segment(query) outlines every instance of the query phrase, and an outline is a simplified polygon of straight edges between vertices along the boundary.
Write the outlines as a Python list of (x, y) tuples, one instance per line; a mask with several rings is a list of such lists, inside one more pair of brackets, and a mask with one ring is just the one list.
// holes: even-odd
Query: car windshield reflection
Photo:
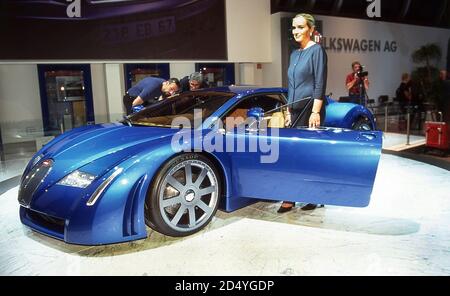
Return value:
[[(190, 127), (195, 129), (199, 127), (205, 119), (209, 117), (227, 101), (235, 95), (231, 93), (215, 92), (204, 92), (200, 93), (190, 92), (176, 97), (167, 99), (157, 103), (129, 117), (130, 124), (144, 126), (157, 127), (172, 128), (175, 120), (181, 119), (187, 119), (190, 123)], [(201, 114), (201, 120), (194, 120), (194, 114), (197, 109)]]

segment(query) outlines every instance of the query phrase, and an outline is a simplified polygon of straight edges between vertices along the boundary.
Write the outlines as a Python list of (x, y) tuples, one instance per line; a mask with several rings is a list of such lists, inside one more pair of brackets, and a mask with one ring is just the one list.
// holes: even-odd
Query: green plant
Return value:
[(426, 102), (432, 103), (439, 107), (441, 103), (442, 98), (439, 77), (439, 71), (436, 65), (440, 60), (442, 55), (440, 47), (436, 44), (426, 44), (413, 52), (412, 57), (413, 62), (419, 64), (424, 65), (415, 69), (412, 74), (412, 80), (418, 87), (423, 100)]

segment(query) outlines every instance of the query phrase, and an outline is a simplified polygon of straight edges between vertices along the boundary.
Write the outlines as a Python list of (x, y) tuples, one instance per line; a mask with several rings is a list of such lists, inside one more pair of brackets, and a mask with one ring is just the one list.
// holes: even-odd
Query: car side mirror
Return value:
[(251, 118), (255, 119), (255, 121), (251, 123), (249, 127), (250, 129), (253, 128), (259, 129), (259, 125), (262, 120), (263, 120), (264, 116), (264, 111), (262, 108), (258, 107), (253, 107), (247, 111), (247, 118)]
[(254, 107), (254, 108), (249, 109), (247, 113), (247, 117), (252, 117), (256, 119), (258, 121), (262, 120), (264, 116), (264, 110), (262, 108), (258, 107)]

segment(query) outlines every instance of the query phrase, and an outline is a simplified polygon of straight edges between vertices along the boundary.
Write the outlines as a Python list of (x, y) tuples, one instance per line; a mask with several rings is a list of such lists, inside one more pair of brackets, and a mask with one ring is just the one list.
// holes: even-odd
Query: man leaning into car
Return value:
[(127, 91), (123, 98), (123, 102), (126, 109), (127, 116), (131, 114), (136, 110), (132, 110), (139, 107), (143, 105), (147, 106), (159, 101), (162, 99), (172, 96), (178, 92), (180, 88), (180, 83), (178, 79), (172, 78), (167, 81), (163, 79), (154, 77), (147, 77), (142, 80), (135, 85)]

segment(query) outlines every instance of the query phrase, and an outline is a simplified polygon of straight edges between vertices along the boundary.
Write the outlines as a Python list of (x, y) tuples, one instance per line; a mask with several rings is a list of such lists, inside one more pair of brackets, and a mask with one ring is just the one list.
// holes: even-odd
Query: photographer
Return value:
[(368, 72), (363, 72), (363, 68), (361, 64), (357, 61), (352, 63), (352, 68), (353, 72), (347, 75), (346, 82), (346, 86), (349, 92), (349, 96), (354, 97), (360, 99), (364, 102), (365, 90), (366, 92), (369, 88)]

